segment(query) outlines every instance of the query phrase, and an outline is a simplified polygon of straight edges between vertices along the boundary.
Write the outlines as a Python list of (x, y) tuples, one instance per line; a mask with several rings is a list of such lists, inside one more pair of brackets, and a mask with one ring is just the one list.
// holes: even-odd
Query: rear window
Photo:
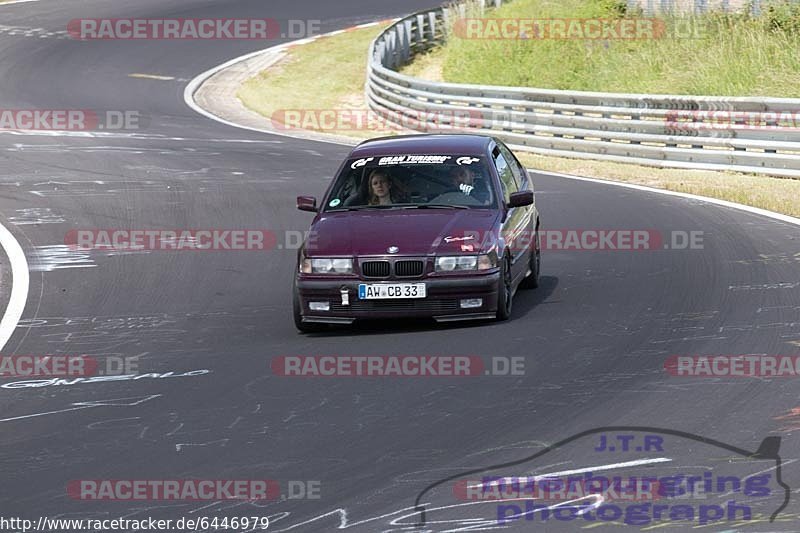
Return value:
[(381, 156), (348, 160), (343, 170), (336, 179), (324, 207), (324, 211), (379, 207), (397, 207), (425, 205), (484, 208), (496, 206), (496, 197), (486, 158), (481, 157), (450, 155), (427, 155), (407, 154), (403, 155)]

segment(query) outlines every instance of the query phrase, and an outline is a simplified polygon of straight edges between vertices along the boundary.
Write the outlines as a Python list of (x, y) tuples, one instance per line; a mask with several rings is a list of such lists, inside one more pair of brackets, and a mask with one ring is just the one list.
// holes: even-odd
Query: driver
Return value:
[(489, 199), (488, 193), (482, 185), (482, 180), (476, 180), (472, 170), (465, 166), (456, 166), (453, 170), (450, 176), (454, 186), (457, 190), (466, 195), (474, 198), (483, 204), (487, 203)]

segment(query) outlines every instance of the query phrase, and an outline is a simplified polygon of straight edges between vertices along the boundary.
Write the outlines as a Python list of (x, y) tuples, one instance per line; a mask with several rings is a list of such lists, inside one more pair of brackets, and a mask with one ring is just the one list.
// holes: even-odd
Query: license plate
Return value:
[(410, 284), (412, 283), (400, 283), (398, 284), (359, 284), (359, 299), (365, 300), (368, 299), (395, 299), (426, 298), (426, 285), (423, 283)]

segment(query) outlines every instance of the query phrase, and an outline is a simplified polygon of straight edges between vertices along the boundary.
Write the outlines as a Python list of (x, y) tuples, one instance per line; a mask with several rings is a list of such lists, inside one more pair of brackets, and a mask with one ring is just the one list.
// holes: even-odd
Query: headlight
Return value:
[(349, 258), (303, 258), (301, 265), (301, 272), (305, 273), (322, 274), (351, 274), (353, 271), (353, 260)]
[(476, 270), (478, 262), (478, 256), (443, 256), (436, 258), (436, 271), (443, 271), (447, 272), (452, 271)]
[(444, 256), (436, 258), (435, 269), (438, 272), (467, 271), (484, 270), (495, 268), (497, 264), (493, 254), (486, 254), (477, 256)]
[(333, 270), (337, 273), (353, 273), (353, 259), (340, 258), (342, 259), (333, 259), (332, 264)]

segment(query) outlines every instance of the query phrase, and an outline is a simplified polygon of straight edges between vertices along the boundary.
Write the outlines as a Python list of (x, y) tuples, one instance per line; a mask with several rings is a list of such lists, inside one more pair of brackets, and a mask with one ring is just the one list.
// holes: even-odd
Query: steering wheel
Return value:
[(437, 196), (429, 201), (428, 203), (438, 204), (459, 205), (471, 205), (480, 206), (484, 204), (475, 198), (460, 192), (450, 191), (452, 192), (446, 192)]

